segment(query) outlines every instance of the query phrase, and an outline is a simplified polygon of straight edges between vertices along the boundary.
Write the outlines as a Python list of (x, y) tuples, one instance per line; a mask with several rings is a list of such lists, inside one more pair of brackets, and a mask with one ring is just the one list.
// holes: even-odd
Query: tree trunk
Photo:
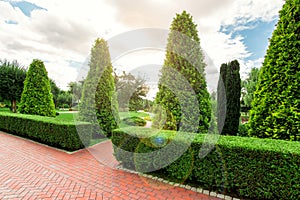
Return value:
[(11, 111), (14, 113), (16, 113), (17, 110), (16, 105), (16, 100), (11, 100)]

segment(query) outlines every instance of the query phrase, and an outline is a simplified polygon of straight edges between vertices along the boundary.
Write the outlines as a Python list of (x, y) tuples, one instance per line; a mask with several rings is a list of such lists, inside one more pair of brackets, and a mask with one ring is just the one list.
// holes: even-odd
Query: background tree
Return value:
[[(166, 51), (166, 57), (162, 68), (158, 87), (159, 90), (156, 96), (156, 104), (159, 104), (166, 112), (166, 122), (162, 128), (172, 130), (178, 130), (196, 132), (206, 133), (208, 129), (211, 117), (210, 95), (207, 90), (207, 86), (205, 76), (205, 70), (204, 56), (202, 52), (196, 26), (193, 21), (192, 16), (185, 11), (180, 14), (176, 14), (176, 16), (173, 20), (170, 29)], [(160, 122), (156, 123), (154, 119), (154, 124), (160, 124)], [(199, 110), (194, 108), (199, 106)], [(197, 102), (197, 106), (194, 102)]]
[(217, 121), (218, 129), (219, 133), (221, 133), (225, 123), (226, 113), (227, 100), (226, 93), (226, 77), (228, 65), (224, 63), (224, 64), (221, 65), (220, 70), (220, 74), (218, 82), (217, 91)]
[(27, 74), (24, 84), (24, 88), (21, 97), (21, 101), (18, 109), (19, 113), (45, 116), (54, 117), (56, 116), (56, 112), (52, 94), (51, 93), (50, 81), (45, 67), (43, 61), (35, 59), (30, 65)]
[(237, 135), (238, 131), (239, 124), (240, 118), (240, 106), (241, 88), (240, 69), (238, 61), (235, 60), (227, 64), (222, 64), (220, 71), (220, 78), (218, 86), (219, 91), (218, 92), (218, 124), (219, 122), (218, 128), (221, 134)]
[(17, 101), (19, 101), (20, 100), (24, 85), (24, 83), (26, 76), (26, 69), (20, 65), (17, 61), (10, 62), (6, 60), (2, 60), (4, 61), (0, 61), (0, 95), (2, 98), (2, 100), (9, 100), (11, 103), (11, 111), (16, 113), (17, 109)]
[(69, 93), (72, 94), (73, 99), (73, 103), (74, 103), (78, 104), (82, 96), (82, 90), (84, 81), (80, 81), (78, 82), (70, 82), (68, 85), (69, 89)]
[(116, 94), (115, 89), (112, 66), (107, 42), (103, 39), (97, 39), (94, 45), (91, 50), (91, 59), (89, 64), (90, 68), (86, 79), (84, 83), (82, 96), (79, 113), (80, 118), (93, 123), (98, 122), (100, 127), (103, 134), (110, 136), (113, 129), (117, 128), (118, 120), (118, 111), (117, 98)]
[(269, 138), (291, 140), (299, 140), (300, 138), (299, 132), (300, 128), (300, 94), (299, 90), (300, 80), (300, 11), (300, 0), (286, 0), (279, 14), (279, 20), (270, 40), (270, 43), (261, 69), (259, 75), (258, 83), (256, 89), (250, 113), (250, 119), (249, 123), (250, 127), (249, 132), (250, 136), (265, 138)]
[(135, 111), (143, 109), (144, 107), (145, 100), (144, 99), (149, 91), (149, 87), (145, 84), (146, 80), (140, 77), (136, 77), (130, 73), (128, 74), (127, 75), (125, 71), (120, 75), (114, 74), (116, 88), (118, 99), (119, 109), (124, 111), (124, 110), (128, 109), (131, 111)]
[(56, 109), (58, 106), (58, 99), (59, 95), (61, 92), (60, 88), (57, 86), (54, 80), (50, 79), (51, 93), (52, 93), (55, 106)]
[(61, 91), (59, 95), (58, 94), (57, 102), (59, 107), (62, 108), (71, 108), (72, 106), (72, 97), (73, 97), (71, 93), (67, 91)]
[(247, 78), (243, 81), (242, 82), (242, 94), (241, 92), (242, 98), (241, 108), (245, 108), (241, 110), (247, 112), (249, 111), (251, 107), (251, 103), (253, 100), (254, 94), (258, 80), (259, 70), (258, 68), (252, 68)]

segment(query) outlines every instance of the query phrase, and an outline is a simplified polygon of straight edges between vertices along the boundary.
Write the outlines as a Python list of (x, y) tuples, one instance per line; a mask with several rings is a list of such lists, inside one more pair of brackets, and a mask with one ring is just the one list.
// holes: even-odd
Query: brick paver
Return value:
[(76, 200), (83, 199), (87, 200), (98, 199), (116, 199), (120, 200), (125, 199), (155, 200), (162, 199), (198, 200), (199, 199), (218, 199), (209, 196), (159, 182), (138, 175), (125, 172), (121, 170), (113, 169), (118, 164), (113, 158), (111, 144), (109, 141), (99, 144), (87, 150), (81, 150), (75, 153), (71, 154), (24, 139), (0, 132), (0, 200), (13, 199), (20, 199), (24, 200), (39, 199), (69, 199)]

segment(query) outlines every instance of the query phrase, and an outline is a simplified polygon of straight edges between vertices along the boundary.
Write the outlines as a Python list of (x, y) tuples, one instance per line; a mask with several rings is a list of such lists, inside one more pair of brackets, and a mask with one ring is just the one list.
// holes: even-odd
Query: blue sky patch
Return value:
[(225, 26), (221, 27), (220, 31), (226, 34), (232, 34), (232, 38), (234, 38), (239, 35), (240, 35), (244, 38), (243, 41), (247, 48), (247, 50), (253, 54), (246, 59), (247, 60), (255, 60), (264, 57), (265, 54), (269, 43), (269, 38), (271, 38), (273, 32), (278, 21), (278, 19), (276, 19), (270, 22), (264, 22), (260, 20), (250, 22), (238, 27), (242, 27), (240, 31), (237, 27), (238, 26)]
[(9, 20), (5, 20), (5, 23), (8, 24), (17, 25), (19, 23), (17, 21)]
[(82, 62), (78, 62), (73, 60), (69, 60), (66, 62), (68, 62), (70, 66), (75, 68), (78, 69), (82, 68), (83, 64)]
[(34, 10), (47, 10), (47, 9), (40, 7), (32, 3), (24, 1), (9, 1), (9, 2), (15, 9), (16, 7), (19, 8), (23, 13), (23, 14), (27, 16), (27, 17), (31, 17), (31, 12)]

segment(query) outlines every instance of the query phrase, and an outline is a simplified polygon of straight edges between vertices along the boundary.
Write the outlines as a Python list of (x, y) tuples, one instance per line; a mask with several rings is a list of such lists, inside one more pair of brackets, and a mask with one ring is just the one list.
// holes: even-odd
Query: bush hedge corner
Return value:
[(46, 144), (50, 146), (56, 147), (70, 151), (78, 150), (85, 147), (85, 145), (88, 145), (90, 141), (92, 133), (92, 125), (88, 123), (83, 122), (75, 125), (74, 122), (68, 122), (56, 119), (51, 117), (47, 117), (31, 115), (18, 114), (2, 112), (0, 114), (0, 130), (16, 135), (27, 138)]

